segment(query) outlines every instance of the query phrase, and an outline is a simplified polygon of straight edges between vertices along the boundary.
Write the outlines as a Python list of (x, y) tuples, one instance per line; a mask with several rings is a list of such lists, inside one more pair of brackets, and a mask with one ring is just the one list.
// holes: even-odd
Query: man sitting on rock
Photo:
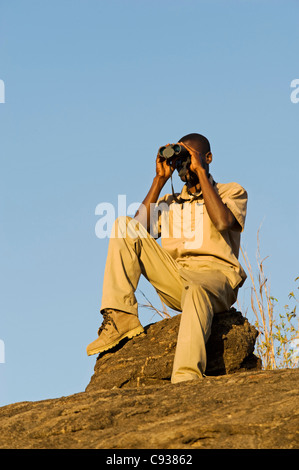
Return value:
[[(189, 134), (180, 139), (177, 145), (183, 155), (189, 154), (189, 159), (174, 155), (172, 159), (166, 157), (165, 148), (171, 152), (175, 145), (160, 148), (156, 161), (156, 173), (149, 191), (134, 218), (120, 217), (115, 221), (110, 239), (104, 276), (101, 312), (104, 319), (98, 333), (98, 338), (87, 347), (87, 355), (97, 354), (112, 348), (124, 338), (131, 338), (144, 331), (138, 317), (138, 307), (135, 294), (141, 273), (152, 284), (165, 304), (182, 313), (171, 379), (172, 383), (202, 379), (206, 368), (206, 343), (210, 334), (213, 314), (228, 310), (237, 298), (238, 289), (246, 279), (246, 275), (238, 260), (240, 241), (240, 233), (244, 228), (247, 203), (247, 193), (238, 183), (219, 184), (214, 181), (208, 169), (212, 159), (209, 141), (201, 134)], [(184, 184), (181, 193), (167, 194), (159, 199), (161, 190), (176, 168)], [(161, 245), (155, 240), (161, 236)]]

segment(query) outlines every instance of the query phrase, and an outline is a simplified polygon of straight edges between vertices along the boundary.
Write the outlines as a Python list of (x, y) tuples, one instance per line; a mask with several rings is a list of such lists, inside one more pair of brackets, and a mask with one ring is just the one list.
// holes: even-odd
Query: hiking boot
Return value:
[(143, 332), (144, 330), (137, 316), (136, 315), (110, 309), (103, 310), (104, 321), (98, 331), (98, 338), (87, 346), (87, 355), (94, 355), (110, 349), (117, 345), (123, 338), (131, 338)]

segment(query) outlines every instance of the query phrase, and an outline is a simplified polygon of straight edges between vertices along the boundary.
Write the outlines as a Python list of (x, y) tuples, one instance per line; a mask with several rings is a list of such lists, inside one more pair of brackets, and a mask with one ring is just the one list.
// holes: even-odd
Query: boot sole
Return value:
[(140, 325), (134, 329), (129, 331), (125, 333), (117, 339), (110, 343), (104, 346), (95, 348), (90, 351), (86, 352), (88, 356), (100, 353), (108, 350), (111, 349), (117, 345), (121, 341), (126, 338), (130, 339), (144, 332), (144, 328)]

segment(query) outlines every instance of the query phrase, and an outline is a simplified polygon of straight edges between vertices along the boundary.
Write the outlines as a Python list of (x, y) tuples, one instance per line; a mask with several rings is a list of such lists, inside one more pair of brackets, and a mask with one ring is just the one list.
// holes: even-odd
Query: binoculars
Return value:
[(167, 165), (171, 165), (175, 160), (175, 167), (180, 177), (184, 181), (186, 181), (186, 175), (191, 163), (191, 156), (188, 150), (183, 146), (178, 143), (173, 144), (159, 148), (159, 156), (165, 158)]
[(189, 160), (188, 163), (192, 162), (191, 161), (191, 156), (187, 149), (181, 145), (177, 143), (176, 144), (172, 144), (167, 146), (160, 147), (159, 152), (160, 157), (166, 158), (165, 159), (167, 164), (170, 166), (174, 159), (178, 158), (178, 157), (183, 160)]

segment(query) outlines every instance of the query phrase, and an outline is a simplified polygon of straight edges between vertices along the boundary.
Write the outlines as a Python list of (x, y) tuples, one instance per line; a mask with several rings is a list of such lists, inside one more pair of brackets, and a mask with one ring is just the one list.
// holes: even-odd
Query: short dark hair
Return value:
[(206, 153), (211, 151), (210, 144), (207, 138), (204, 136), (200, 134), (196, 133), (191, 133), (187, 135), (186, 135), (179, 140), (180, 143), (180, 141), (184, 143), (190, 144), (190, 146), (203, 153)]

